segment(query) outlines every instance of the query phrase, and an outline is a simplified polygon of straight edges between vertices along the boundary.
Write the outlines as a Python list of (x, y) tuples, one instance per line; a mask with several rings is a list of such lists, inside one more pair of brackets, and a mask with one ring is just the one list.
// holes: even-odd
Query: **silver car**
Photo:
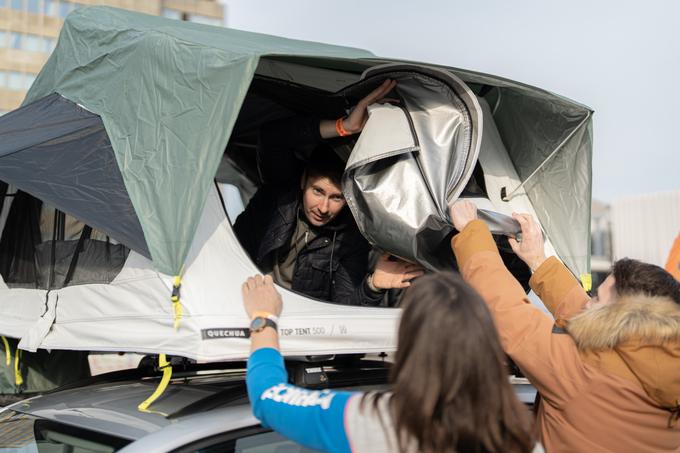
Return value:
[[(173, 377), (163, 395), (144, 413), (136, 408), (156, 389), (160, 378), (152, 360), (145, 360), (139, 368), (97, 376), (90, 382), (80, 383), (19, 402), (0, 410), (0, 452), (50, 453), (163, 452), (203, 452), (292, 453), (312, 451), (263, 427), (252, 414), (246, 391), (244, 362), (199, 365), (185, 363), (175, 364)], [(286, 361), (291, 383), (309, 388), (331, 388), (358, 391), (380, 390), (386, 388), (390, 363), (381, 360), (355, 357), (331, 357)], [(530, 407), (537, 392), (525, 379), (512, 376), (511, 381), (518, 397)]]

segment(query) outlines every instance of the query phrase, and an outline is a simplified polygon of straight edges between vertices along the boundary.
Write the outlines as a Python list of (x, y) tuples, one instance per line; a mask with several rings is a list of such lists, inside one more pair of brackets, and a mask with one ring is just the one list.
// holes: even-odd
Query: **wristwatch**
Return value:
[(266, 312), (256, 312), (253, 316), (250, 326), (250, 332), (254, 333), (263, 331), (266, 327), (271, 327), (275, 330), (277, 330), (278, 326), (277, 327), (278, 317)]

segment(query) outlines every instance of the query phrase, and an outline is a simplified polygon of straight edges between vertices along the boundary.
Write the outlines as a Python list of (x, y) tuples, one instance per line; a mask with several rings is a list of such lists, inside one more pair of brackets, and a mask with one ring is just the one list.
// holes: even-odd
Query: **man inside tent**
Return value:
[[(360, 101), (348, 116), (337, 120), (322, 120), (298, 117), (267, 123), (261, 127), (257, 151), (258, 167), (263, 184), (234, 224), (234, 229), (241, 243), (258, 267), (265, 273), (271, 273), (277, 284), (312, 297), (348, 305), (379, 305), (386, 289), (407, 287), (412, 279), (422, 275), (423, 271), (418, 265), (391, 259), (387, 254), (380, 257), (373, 272), (368, 274), (368, 258), (370, 246), (360, 233), (344, 198), (341, 187), (344, 163), (323, 139), (352, 135), (361, 132), (368, 118), (367, 106), (382, 99), (397, 85), (394, 81), (386, 80), (383, 84)], [(301, 154), (306, 163), (296, 157)]]

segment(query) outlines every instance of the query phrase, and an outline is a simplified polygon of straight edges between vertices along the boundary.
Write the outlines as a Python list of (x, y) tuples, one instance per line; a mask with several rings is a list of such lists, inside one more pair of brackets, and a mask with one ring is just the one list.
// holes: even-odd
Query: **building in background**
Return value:
[(79, 0), (75, 1), (57, 0), (0, 0), (0, 115), (17, 108), (23, 100), (27, 91), (54, 48), (65, 17), (72, 11), (80, 7), (94, 5), (106, 5), (179, 20), (184, 20), (211, 25), (222, 26), (224, 22), (224, 6), (214, 0)]
[(591, 206), (591, 262), (592, 288), (596, 289), (609, 273), (612, 261), (611, 233), (610, 206), (594, 199)]
[(612, 243), (612, 259), (616, 260), (625, 257), (637, 259), (663, 267), (666, 263), (675, 239), (680, 231), (680, 190), (647, 194), (615, 200), (611, 205)]
[(623, 258), (632, 258), (664, 267), (668, 260), (674, 242), (680, 233), (680, 190), (661, 192), (622, 198), (614, 201), (610, 206), (593, 200), (591, 222), (591, 267), (593, 278), (593, 288), (597, 287), (606, 276), (613, 261)]

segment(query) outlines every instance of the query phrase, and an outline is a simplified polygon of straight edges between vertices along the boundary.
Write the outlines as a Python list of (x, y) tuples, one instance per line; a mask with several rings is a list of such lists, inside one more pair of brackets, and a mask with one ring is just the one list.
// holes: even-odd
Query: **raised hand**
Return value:
[(280, 295), (274, 286), (272, 278), (269, 274), (263, 277), (262, 275), (256, 275), (247, 279), (242, 286), (242, 292), (244, 307), (251, 320), (255, 312), (266, 312), (274, 315), (279, 316), (282, 310), (282, 300)]
[(519, 222), (522, 232), (521, 242), (513, 238), (509, 238), (509, 243), (515, 254), (526, 263), (533, 273), (547, 258), (545, 254), (543, 237), (540, 227), (532, 216), (528, 214), (523, 214), (513, 213), (512, 217)]
[(355, 107), (348, 116), (344, 119), (343, 124), (344, 129), (351, 134), (355, 134), (361, 132), (368, 119), (368, 106), (381, 100), (396, 86), (397, 82), (387, 78), (381, 85), (359, 101)]
[(380, 256), (372, 277), (372, 283), (374, 287), (378, 289), (405, 288), (411, 285), (411, 280), (424, 274), (424, 269), (419, 265), (410, 263), (399, 259), (395, 260), (390, 260), (390, 255), (386, 253)]
[(471, 202), (464, 200), (459, 200), (449, 207), (451, 219), (456, 230), (461, 232), (469, 222), (478, 218), (476, 205)]

